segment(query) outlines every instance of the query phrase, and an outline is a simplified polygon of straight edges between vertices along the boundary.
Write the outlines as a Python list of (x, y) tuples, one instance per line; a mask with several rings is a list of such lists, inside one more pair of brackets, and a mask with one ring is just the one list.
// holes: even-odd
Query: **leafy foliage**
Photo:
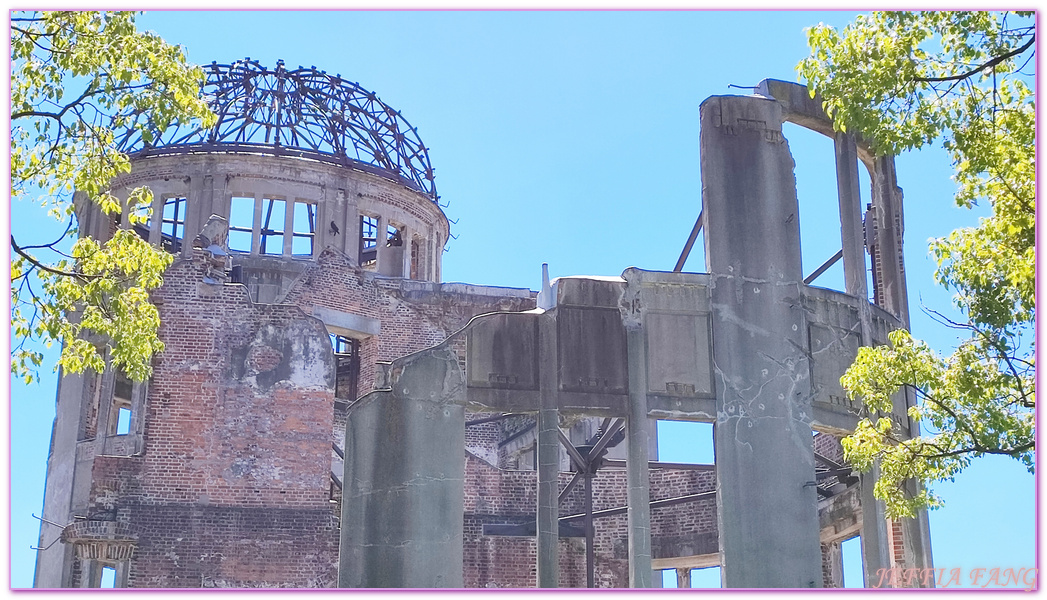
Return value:
[[(156, 35), (136, 31), (133, 12), (14, 12), (11, 16), (11, 136), (12, 200), (35, 201), (68, 226), (62, 236), (51, 243), (20, 246), (12, 235), (12, 330), (16, 343), (12, 356), (12, 373), (30, 383), (43, 356), (26, 345), (28, 339), (64, 345), (57, 365), (72, 373), (115, 366), (137, 381), (149, 377), (151, 355), (164, 347), (157, 337), (159, 320), (156, 308), (149, 302), (149, 290), (158, 287), (172, 258), (128, 230), (120, 230), (103, 244), (88, 238), (77, 239), (70, 251), (62, 251), (77, 232), (73, 201), (95, 204), (115, 219), (126, 209), (130, 224), (148, 221), (152, 195), (147, 188), (134, 189), (123, 202), (109, 187), (114, 176), (131, 171), (129, 158), (117, 149), (118, 141), (135, 129), (148, 133), (198, 118), (211, 123), (214, 118), (199, 94), (203, 71), (187, 64), (180, 48), (166, 43)], [(33, 289), (37, 277), (41, 289)]]
[[(948, 12), (880, 12), (860, 17), (841, 32), (821, 24), (807, 31), (812, 54), (797, 66), (813, 95), (819, 93), (838, 130), (857, 133), (877, 154), (897, 154), (939, 141), (952, 158), (958, 190), (954, 200), (965, 208), (987, 200), (992, 212), (975, 227), (959, 229), (931, 243), (938, 283), (956, 292), (955, 303), (966, 321), (957, 323), (933, 312), (935, 319), (962, 332), (964, 339), (950, 356), (942, 357), (904, 331), (893, 332), (887, 347), (863, 348), (841, 381), (852, 396), (864, 400), (869, 414), (844, 442), (846, 458), (861, 471), (879, 463), (881, 474), (874, 493), (886, 502), (889, 517), (912, 515), (915, 509), (939, 506), (942, 501), (922, 487), (905, 483), (951, 480), (976, 457), (987, 454), (1010, 455), (1034, 470), (1034, 386), (1035, 166), (1035, 103), (1030, 84), (1035, 32), (1030, 13)], [(909, 413), (922, 422), (924, 435), (905, 440), (890, 420), (891, 396), (905, 385), (914, 389), (920, 402)]]

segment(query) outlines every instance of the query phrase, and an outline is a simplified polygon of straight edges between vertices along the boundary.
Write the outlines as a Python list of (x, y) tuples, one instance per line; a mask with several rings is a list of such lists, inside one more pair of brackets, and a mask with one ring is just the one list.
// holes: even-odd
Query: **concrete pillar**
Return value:
[(629, 586), (635, 588), (652, 588), (652, 571), (649, 478), (649, 464), (648, 441), (651, 422), (648, 418), (645, 341), (638, 314), (631, 314), (625, 318), (628, 353), (629, 407), (627, 421), (627, 442), (628, 446), (627, 475)]
[(372, 392), (353, 405), (347, 416), (339, 565), (339, 587), (399, 588), (463, 587), (464, 467), (464, 377), (453, 353), (439, 349), (428, 351), (399, 366), (403, 368), (388, 389)]
[(844, 270), (845, 288), (846, 293), (868, 299), (865, 253), (860, 195), (857, 150), (854, 135), (837, 133), (835, 140), (835, 151)]
[(717, 418), (714, 436), (718, 483), (719, 538), (723, 587), (821, 587), (821, 559), (812, 437), (807, 327), (800, 303), (802, 283), (797, 202), (792, 158), (781, 132), (781, 109), (776, 101), (760, 97), (729, 96), (708, 98), (701, 106), (701, 169), (706, 227), (706, 255), (715, 284), (711, 289), (717, 406)]
[(862, 527), (860, 537), (865, 586), (868, 587), (879, 580), (879, 573), (881, 569), (887, 569), (891, 567), (884, 503), (874, 497), (873, 490), (878, 474), (878, 468), (875, 467), (868, 472), (859, 474), (859, 480), (862, 510)]
[(898, 188), (893, 155), (876, 158), (873, 176), (873, 203), (877, 220), (877, 244), (880, 249), (880, 274), (883, 279), (884, 299), (884, 308), (899, 318), (907, 330), (910, 326), (908, 312), (907, 292), (905, 283), (901, 233), (902, 211), (902, 191)]
[[(71, 587), (72, 579), (73, 545), (59, 542), (53, 543), (64, 531), (61, 526), (72, 522), (73, 507), (79, 504), (86, 504), (86, 499), (75, 498), (77, 469), (76, 450), (82, 405), (91, 388), (84, 383), (91, 378), (80, 374), (70, 374), (59, 370), (56, 398), (56, 415), (53, 425), (51, 440), (51, 450), (48, 456), (42, 516), (38, 546), (42, 549), (37, 552), (34, 580), (34, 587), (41, 588)], [(60, 524), (55, 526), (48, 521)]]
[(411, 262), (412, 248), (411, 244), (413, 231), (405, 226), (401, 229), (402, 249), (402, 265), (401, 276), (405, 279), (410, 279), (411, 275)]
[(382, 216), (376, 217), (377, 225), (376, 265), (375, 271), (378, 273), (384, 273), (387, 268), (388, 258), (386, 245), (388, 242), (388, 230), (387, 232), (388, 221), (386, 217)]
[(343, 225), (340, 229), (340, 241), (335, 244), (339, 248), (355, 262), (359, 261), (360, 242), (361, 230), (360, 217), (356, 202), (350, 200), (349, 195), (343, 190), (339, 189), (335, 199), (343, 209), (344, 213)]
[(538, 416), (537, 464), (537, 587), (557, 588), (559, 583), (558, 538), (558, 499), (559, 439), (557, 397), (557, 370), (558, 362), (556, 321), (553, 315), (547, 313), (539, 317), (539, 376), (540, 404)]
[(286, 256), (291, 256), (293, 247), (293, 227), (295, 203), (295, 198), (289, 195), (284, 201), (284, 206), (285, 210), (283, 228), (284, 233), (281, 253)]
[(677, 588), (691, 588), (691, 568), (676, 568), (677, 582)]

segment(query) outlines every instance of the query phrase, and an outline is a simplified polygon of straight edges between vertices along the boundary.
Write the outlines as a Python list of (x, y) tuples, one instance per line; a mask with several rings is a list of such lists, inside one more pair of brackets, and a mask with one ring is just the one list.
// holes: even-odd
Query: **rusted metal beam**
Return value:
[(696, 239), (703, 226), (703, 220), (704, 210), (700, 211), (693, 228), (677, 262), (672, 272), (681, 272)]
[(587, 458), (582, 456), (563, 432), (563, 431), (557, 428), (557, 432), (559, 435), (559, 440), (578, 467), (580, 471), (587, 470), (589, 465)]
[[(715, 470), (715, 464), (709, 464), (675, 463), (670, 462), (648, 461), (648, 469), (667, 469), (690, 470)], [(625, 460), (615, 459), (605, 459), (602, 463), (601, 467), (624, 468), (628, 465)]]
[(465, 422), (465, 426), (468, 427), (485, 423), (497, 421), (516, 416), (522, 416), (522, 413), (505, 413), (500, 415), (467, 421)]
[[(651, 501), (651, 508), (659, 508), (698, 501), (701, 499), (716, 497), (716, 490), (706, 492), (701, 492), (668, 498), (662, 499), (659, 501)], [(593, 512), (593, 517), (598, 518), (604, 516), (614, 516), (617, 514), (624, 514), (629, 511), (629, 507), (623, 506), (616, 508), (609, 508)], [(560, 517), (560, 521), (573, 520), (585, 517), (585, 513), (579, 513)]]
[(843, 257), (843, 249), (841, 249), (817, 269), (812, 274), (805, 278), (803, 282), (808, 285), (811, 283)]
[(567, 496), (573, 489), (582, 478), (582, 471), (577, 471), (565, 487), (559, 494), (558, 499), (558, 504), (561, 504)]
[[(597, 442), (590, 452), (589, 456), (594, 458), (598, 456), (601, 452), (607, 448), (611, 441), (618, 432), (624, 428), (626, 421), (622, 418), (618, 418), (609, 426), (604, 426), (604, 434)], [(603, 422), (606, 423), (607, 419)]]

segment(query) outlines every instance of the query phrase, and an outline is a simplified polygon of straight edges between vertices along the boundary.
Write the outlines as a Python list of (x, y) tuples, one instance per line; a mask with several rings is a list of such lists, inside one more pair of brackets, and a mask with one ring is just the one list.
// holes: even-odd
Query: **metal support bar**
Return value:
[[(715, 497), (716, 493), (715, 491), (704, 492), (649, 502), (651, 508), (656, 508), (675, 505)], [(627, 513), (628, 507), (616, 507), (616, 508), (594, 511), (592, 517), (598, 518), (623, 514)], [(565, 516), (559, 518), (560, 522), (579, 519), (585, 517), (584, 513)]]
[(588, 469), (589, 462), (587, 457), (582, 457), (582, 456), (563, 432), (563, 431), (557, 428), (557, 432), (559, 436), (559, 440), (561, 444), (566, 450), (579, 469), (583, 471)]
[(699, 213), (694, 226), (675, 266), (672, 272), (681, 272), (696, 239), (703, 226), (703, 221), (704, 209)]
[(841, 463), (836, 462), (821, 454), (815, 452), (814, 454), (816, 461), (823, 463), (834, 469), (841, 469), (845, 467), (845, 465)]
[[(715, 470), (715, 464), (709, 464), (675, 463), (670, 462), (648, 461), (648, 469), (665, 469), (688, 470), (701, 470), (710, 471)], [(604, 459), (600, 468), (626, 468), (627, 461), (619, 459)]]
[(843, 249), (841, 249), (817, 269), (810, 275), (803, 280), (804, 284), (810, 284), (843, 257)]
[(582, 478), (582, 471), (577, 471), (574, 475), (563, 490), (559, 493), (558, 500), (558, 504), (562, 504), (562, 503), (568, 495)]
[(332, 447), (338, 457), (343, 460), (345, 459), (344, 453), (343, 451), (336, 443), (332, 442)]
[(506, 413), (498, 415), (474, 420), (466, 421), (465, 426), (468, 427), (481, 424), (505, 419), (516, 416), (521, 416), (523, 413)]
[(590, 457), (596, 457), (608, 446), (611, 440), (625, 425), (625, 419), (617, 418), (605, 431), (604, 435), (597, 442), (590, 453)]

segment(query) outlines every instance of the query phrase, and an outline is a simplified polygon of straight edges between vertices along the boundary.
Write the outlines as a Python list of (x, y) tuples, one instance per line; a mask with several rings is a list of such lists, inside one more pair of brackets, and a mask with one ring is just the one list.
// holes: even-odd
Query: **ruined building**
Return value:
[[(754, 95), (711, 97), (701, 105), (702, 210), (687, 249), (704, 226), (708, 273), (656, 272), (629, 268), (618, 278), (560, 278), (533, 291), (441, 282), (441, 255), (449, 234), (425, 146), (400, 114), (358, 85), (312, 69), (266, 68), (248, 60), (209, 67), (205, 91), (220, 119), (212, 129), (158, 131), (152, 144), (126, 139), (134, 169), (112, 183), (117, 195), (145, 185), (155, 193), (151, 219), (138, 233), (177, 256), (155, 296), (164, 344), (149, 382), (132, 383), (118, 372), (64, 376), (59, 384), (35, 582), (37, 587), (94, 587), (107, 575), (127, 587), (416, 587), (651, 586), (654, 570), (721, 566), (724, 587), (829, 587), (841, 585), (840, 541), (861, 535), (864, 569), (931, 566), (926, 517), (889, 521), (871, 495), (872, 479), (845, 466), (838, 437), (854, 429), (859, 408), (845, 397), (838, 379), (861, 345), (884, 344), (888, 331), (908, 325), (901, 247), (901, 198), (890, 158), (873, 158), (851, 137), (834, 134), (819, 105), (798, 85), (765, 80)], [(811, 287), (800, 271), (798, 213), (792, 159), (780, 129), (787, 120), (835, 137), (846, 290)], [(716, 465), (680, 465), (657, 461), (655, 418), (715, 422)], [(77, 210), (82, 233), (104, 240), (128, 224), (81, 202)], [(858, 162), (872, 173), (873, 200), (867, 212), (858, 204)], [(894, 414), (902, 430), (914, 430), (904, 410), (914, 399), (900, 393)], [(865, 289), (868, 250), (875, 290)]]

